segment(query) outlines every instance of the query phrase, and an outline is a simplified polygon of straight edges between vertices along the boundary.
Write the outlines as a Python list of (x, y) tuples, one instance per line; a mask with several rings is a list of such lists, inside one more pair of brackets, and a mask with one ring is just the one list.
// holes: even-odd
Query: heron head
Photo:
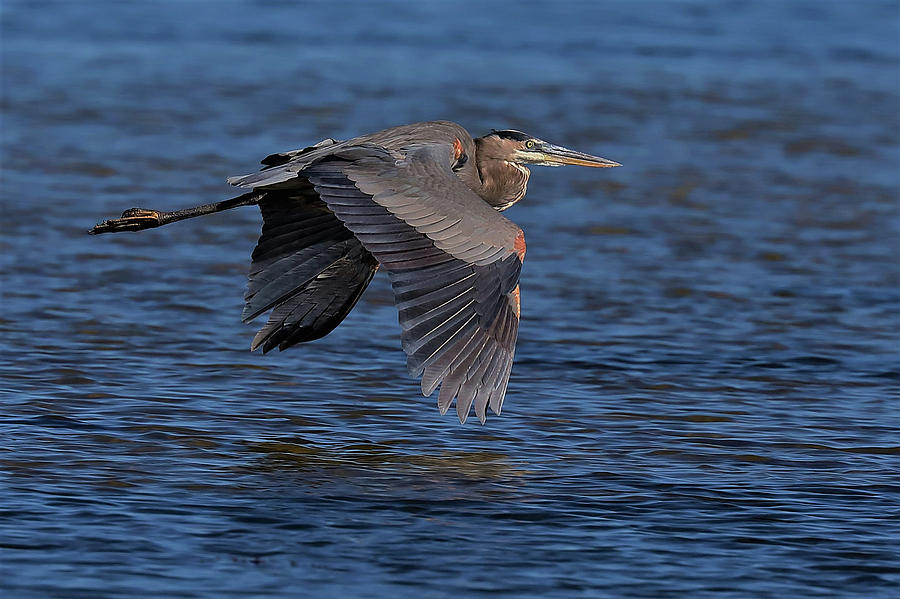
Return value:
[(490, 153), (490, 157), (524, 165), (528, 164), (533, 165), (557, 167), (567, 165), (574, 165), (592, 167), (616, 167), (622, 165), (607, 159), (571, 150), (545, 141), (517, 130), (493, 130), (490, 134), (477, 140), (479, 147), (479, 151), (485, 150)]

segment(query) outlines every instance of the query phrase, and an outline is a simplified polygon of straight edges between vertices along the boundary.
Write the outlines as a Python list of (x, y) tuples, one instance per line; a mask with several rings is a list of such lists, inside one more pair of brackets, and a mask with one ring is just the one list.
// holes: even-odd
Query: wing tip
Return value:
[[(437, 407), (441, 416), (445, 416), (456, 399), (456, 411), (460, 424), (465, 424), (473, 408), (481, 425), (486, 424), (488, 410), (497, 416), (501, 415), (503, 402), (507, 391), (508, 377), (504, 382), (502, 374), (498, 386), (491, 389), (480, 408), (478, 401), (471, 402), (468, 410), (464, 410), (462, 404), (460, 404), (458, 396), (459, 390), (447, 399), (449, 392), (437, 398)], [(423, 396), (428, 397), (442, 381), (438, 379), (430, 389), (423, 388)], [(443, 384), (440, 389), (443, 391)]]

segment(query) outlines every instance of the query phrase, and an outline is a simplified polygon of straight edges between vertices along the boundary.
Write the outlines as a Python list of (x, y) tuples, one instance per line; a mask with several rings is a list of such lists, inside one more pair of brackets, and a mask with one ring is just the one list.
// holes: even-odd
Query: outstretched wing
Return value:
[(300, 172), (313, 185), (320, 198), (390, 274), (403, 332), (402, 343), (411, 376), (422, 376), (422, 392), (428, 396), (440, 385), (438, 407), (444, 414), (455, 397), (459, 420), (464, 423), (473, 404), (482, 423), (488, 406), (499, 415), (512, 364), (519, 319), (518, 280), (525, 249), (523, 231), (476, 196), (450, 169), (455, 160), (453, 144), (421, 144), (396, 153), (370, 146), (344, 149)]
[(377, 261), (318, 197), (311, 185), (304, 181), (292, 190), (267, 191), (259, 203), (263, 218), (262, 232), (252, 256), (243, 320), (248, 322), (271, 309), (267, 324), (256, 334), (251, 344), (251, 350), (259, 348), (266, 352), (276, 347), (283, 350), (297, 343), (317, 339), (329, 333), (346, 317), (370, 282), (377, 267)]

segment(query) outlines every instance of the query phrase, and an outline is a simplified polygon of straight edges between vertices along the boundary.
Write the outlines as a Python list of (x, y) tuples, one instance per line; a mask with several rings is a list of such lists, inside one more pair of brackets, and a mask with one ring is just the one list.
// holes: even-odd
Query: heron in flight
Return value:
[(133, 208), (92, 228), (91, 234), (141, 230), (241, 206), (258, 205), (263, 217), (262, 232), (253, 253), (242, 319), (246, 323), (269, 311), (268, 320), (251, 341), (251, 349), (278, 350), (326, 336), (348, 315), (381, 265), (391, 279), (410, 376), (420, 378), (423, 395), (429, 396), (440, 386), (437, 404), (444, 415), (455, 398), (458, 418), (464, 424), (472, 407), (483, 424), (487, 408), (500, 414), (511, 370), (520, 315), (519, 277), (526, 249), (523, 230), (499, 213), (524, 198), (530, 173), (526, 165), (616, 167), (619, 163), (560, 147), (516, 130), (497, 130), (475, 139), (460, 125), (442, 120), (401, 126), (343, 141), (326, 139), (310, 147), (269, 155), (257, 173), (228, 178), (230, 184), (249, 191), (233, 199), (172, 212)]

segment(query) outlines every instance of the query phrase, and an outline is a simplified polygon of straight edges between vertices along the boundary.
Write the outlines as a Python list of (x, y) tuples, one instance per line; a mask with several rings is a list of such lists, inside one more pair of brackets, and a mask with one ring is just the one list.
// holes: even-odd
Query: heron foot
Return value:
[(127, 231), (138, 231), (163, 225), (162, 216), (159, 211), (140, 208), (132, 208), (123, 212), (121, 218), (106, 220), (94, 226), (89, 232), (92, 235), (107, 233)]

